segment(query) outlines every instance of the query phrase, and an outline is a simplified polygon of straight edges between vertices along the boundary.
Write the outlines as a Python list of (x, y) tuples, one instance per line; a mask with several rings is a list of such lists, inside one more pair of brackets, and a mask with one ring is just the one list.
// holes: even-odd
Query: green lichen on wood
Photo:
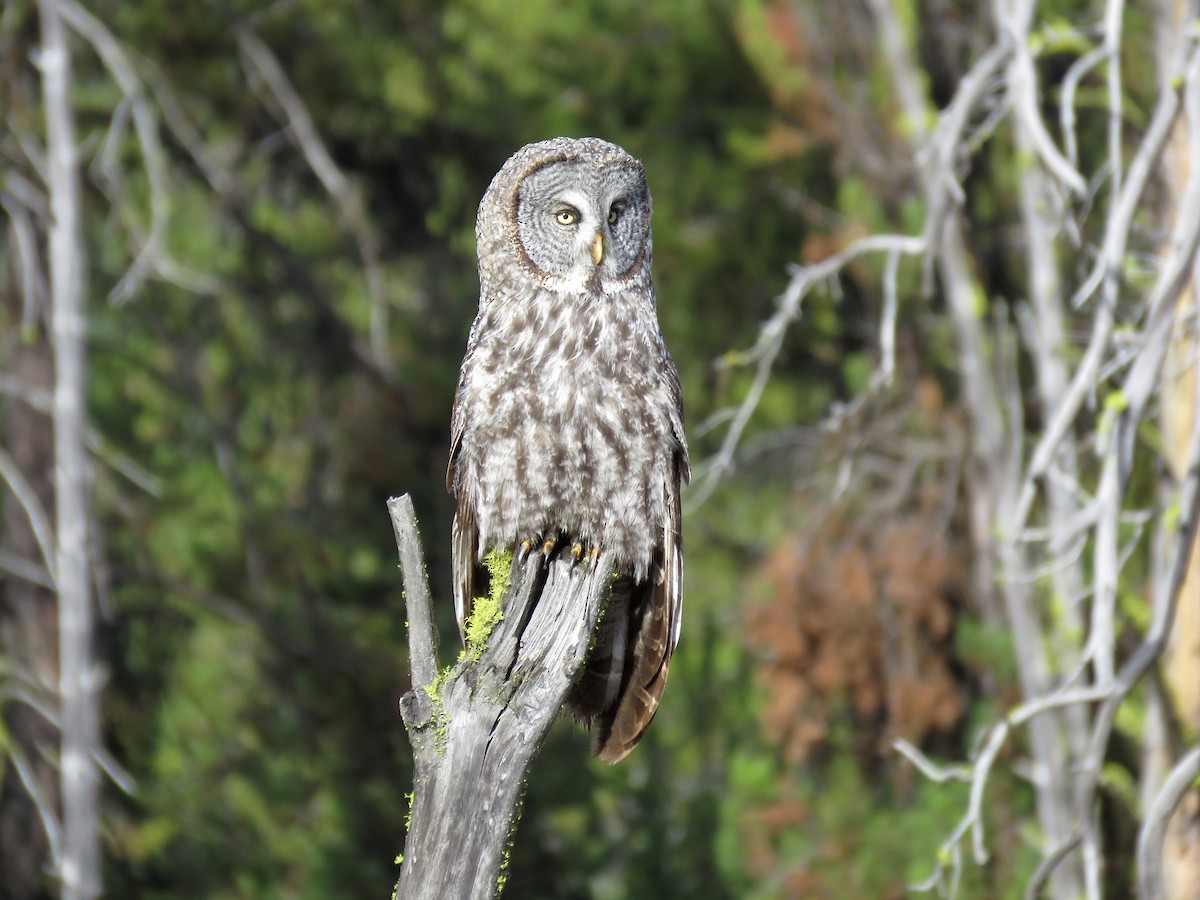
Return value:
[[(610, 572), (608, 589), (605, 593), (599, 605), (598, 612), (589, 635), (588, 645), (584, 660), (590, 659), (598, 641), (599, 627), (606, 615), (612, 599), (614, 589), (621, 573), (615, 568)], [(577, 677), (581, 677), (583, 672), (583, 666), (578, 670)]]
[(448, 738), (447, 731), (448, 717), (445, 711), (441, 692), (453, 671), (453, 666), (444, 666), (426, 689), (426, 692), (434, 705), (433, 726), (432, 724), (434, 745), (436, 751), (440, 756), (445, 752)]
[(528, 785), (527, 780), (522, 780), (521, 791), (509, 822), (508, 837), (497, 877), (496, 891), (494, 896), (498, 897), (502, 893), (508, 879), (510, 871), (511, 853), (515, 838), (516, 830), (523, 813), (526, 793)]
[(513, 556), (511, 550), (494, 550), (485, 555), (483, 562), (489, 574), (489, 590), (487, 596), (473, 598), (471, 612), (465, 624), (465, 641), (469, 658), (473, 663), (479, 659), (495, 626), (504, 619), (503, 598), (511, 583), (511, 571)]

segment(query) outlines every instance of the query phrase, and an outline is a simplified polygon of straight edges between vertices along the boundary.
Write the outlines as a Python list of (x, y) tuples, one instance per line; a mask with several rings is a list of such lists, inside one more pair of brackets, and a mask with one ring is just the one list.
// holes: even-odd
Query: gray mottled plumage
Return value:
[(470, 333), (454, 405), (448, 484), (457, 501), (453, 532), (456, 613), (462, 630), (474, 596), (484, 593), (478, 562), (488, 550), (550, 539), (614, 551), (619, 569), (612, 600), (598, 629), (591, 656), (569, 702), (576, 714), (592, 722), (595, 754), (612, 763), (624, 757), (640, 739), (657, 709), (678, 637), (681, 613), (680, 482), (690, 476), (678, 375), (660, 334), (651, 277), (651, 201), (641, 164), (616, 145), (594, 138), (559, 138), (522, 147), (498, 172), (480, 203), (476, 231), (481, 287), (479, 311)]

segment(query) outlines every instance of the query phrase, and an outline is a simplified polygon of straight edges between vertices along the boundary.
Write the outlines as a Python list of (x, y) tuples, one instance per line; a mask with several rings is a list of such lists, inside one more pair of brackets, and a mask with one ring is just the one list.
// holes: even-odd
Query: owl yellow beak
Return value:
[(601, 232), (597, 232), (591, 246), (591, 254), (595, 265), (599, 265), (603, 259), (604, 253), (604, 249), (603, 236)]

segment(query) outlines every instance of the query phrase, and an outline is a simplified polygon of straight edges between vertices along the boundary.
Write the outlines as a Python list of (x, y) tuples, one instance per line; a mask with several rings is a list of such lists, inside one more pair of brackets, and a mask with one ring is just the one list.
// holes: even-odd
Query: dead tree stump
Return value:
[(591, 635), (611, 592), (612, 557), (605, 553), (576, 564), (566, 552), (552, 553), (548, 561), (537, 551), (519, 565), (514, 561), (499, 620), (482, 648), (475, 648), (439, 675), (436, 628), (414, 511), (408, 494), (388, 501), (401, 561), (408, 619), (412, 689), (400, 699), (400, 709), (415, 755), (415, 781), (410, 822), (396, 894), (397, 900), (485, 900), (499, 894), (507, 847), (514, 830), (527, 774), (587, 657)]

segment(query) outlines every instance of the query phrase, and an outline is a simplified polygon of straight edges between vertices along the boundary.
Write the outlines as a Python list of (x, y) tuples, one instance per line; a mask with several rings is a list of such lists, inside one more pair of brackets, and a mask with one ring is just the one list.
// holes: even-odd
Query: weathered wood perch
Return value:
[(445, 673), (438, 675), (437, 633), (412, 501), (406, 494), (388, 501), (402, 567), (408, 619), (412, 689), (401, 698), (400, 709), (415, 754), (415, 782), (410, 821), (396, 894), (398, 900), (484, 900), (498, 895), (508, 843), (515, 827), (526, 775), (586, 659), (591, 635), (611, 591), (613, 565), (609, 553), (576, 564), (565, 551), (547, 559), (535, 552), (521, 565), (512, 565), (511, 583), (503, 598), (503, 614), (479, 654), (465, 655)]

